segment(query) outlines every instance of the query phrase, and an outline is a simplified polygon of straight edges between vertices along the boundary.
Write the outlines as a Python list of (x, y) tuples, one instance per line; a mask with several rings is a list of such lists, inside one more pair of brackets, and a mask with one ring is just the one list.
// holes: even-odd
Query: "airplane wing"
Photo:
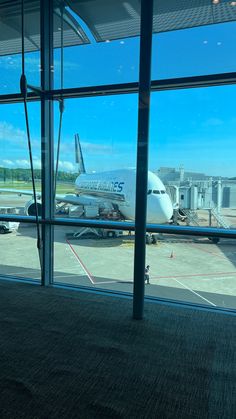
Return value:
[[(1, 188), (0, 191), (0, 193), (6, 193), (4, 192), (13, 193), (19, 195), (19, 196), (24, 195), (33, 196), (33, 191), (25, 190), (9, 189), (5, 188)], [(41, 192), (37, 192), (36, 190), (36, 196), (40, 198), (41, 196)]]
[[(79, 196), (75, 194), (58, 194), (55, 196), (55, 200), (59, 203), (67, 203), (73, 205), (95, 205), (103, 202), (105, 201), (96, 197), (85, 195), (87, 196)], [(24, 190), (10, 189), (1, 188), (0, 190), (0, 194), (5, 192), (12, 193), (13, 193), (20, 196), (23, 195), (29, 196), (33, 197), (33, 191), (28, 190)], [(36, 192), (37, 199), (41, 199), (41, 192)]]
[(56, 195), (55, 200), (59, 203), (66, 203), (74, 205), (85, 205), (83, 206), (90, 205), (97, 205), (100, 203), (104, 202), (104, 199), (99, 199), (96, 197), (91, 196), (87, 195), (82, 195), (69, 194), (65, 195)]

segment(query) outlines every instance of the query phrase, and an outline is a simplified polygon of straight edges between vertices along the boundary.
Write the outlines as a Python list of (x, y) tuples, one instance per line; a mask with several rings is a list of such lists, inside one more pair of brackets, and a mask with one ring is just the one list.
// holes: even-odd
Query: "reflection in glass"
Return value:
[[(9, 1), (4, 1), (0, 3), (0, 18), (1, 22), (0, 39), (0, 79), (1, 81), (0, 94), (18, 93), (20, 90), (20, 79), (22, 72), (22, 27), (21, 2), (14, 0)], [(40, 84), (40, 0), (24, 1), (24, 44), (25, 54), (24, 58), (25, 68), (25, 73), (28, 84), (39, 86)]]
[(194, 28), (168, 32), (153, 35), (152, 66), (152, 80), (198, 76), (223, 73), (229, 73), (234, 71), (236, 63), (234, 52), (236, 22), (231, 22), (222, 24)]
[(165, 79), (222, 73), (233, 72), (236, 64), (234, 50), (235, 41), (236, 13), (236, 9), (233, 4), (229, 1), (210, 2), (194, 2), (184, 1), (162, 2), (154, 0), (153, 37), (152, 74), (152, 79)]
[[(61, 33), (54, 34), (54, 64), (55, 88), (87, 87), (98, 85), (105, 85), (138, 81), (139, 59), (140, 10), (140, 2), (119, 2), (111, 0), (109, 2), (99, 1), (93, 2), (74, 2), (66, 1), (63, 8), (62, 1), (59, 9), (57, 0), (54, 3), (54, 27), (55, 25), (55, 19), (62, 18), (58, 23)], [(71, 32), (68, 37), (68, 26), (65, 25), (69, 25)]]

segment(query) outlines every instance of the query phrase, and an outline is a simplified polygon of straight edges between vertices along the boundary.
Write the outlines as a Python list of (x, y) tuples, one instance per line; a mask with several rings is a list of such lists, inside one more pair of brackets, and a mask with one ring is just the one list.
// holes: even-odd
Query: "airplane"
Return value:
[[(75, 134), (75, 145), (76, 161), (79, 165), (79, 175), (76, 179), (75, 184), (75, 194), (58, 195), (54, 196), (57, 203), (69, 204), (86, 207), (91, 206), (105, 207), (118, 210), (123, 219), (132, 221), (135, 220), (135, 196), (136, 174), (136, 169), (123, 169), (94, 173), (90, 174), (86, 173), (83, 156), (78, 134)], [(170, 198), (161, 180), (152, 172), (148, 171), (147, 213), (147, 223), (153, 223), (158, 224), (169, 223), (173, 213), (173, 206)], [(28, 215), (35, 215), (35, 205), (34, 200), (30, 200), (25, 207), (25, 213)], [(0, 192), (13, 192), (20, 195), (32, 195), (32, 191), (5, 189), (0, 189)], [(41, 194), (37, 192), (37, 202), (39, 215), (41, 215)]]

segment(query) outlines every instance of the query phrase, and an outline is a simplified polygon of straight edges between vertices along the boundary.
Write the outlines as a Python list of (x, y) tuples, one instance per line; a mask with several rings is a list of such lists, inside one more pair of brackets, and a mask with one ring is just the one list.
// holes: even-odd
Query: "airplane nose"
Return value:
[(148, 203), (148, 210), (147, 223), (161, 224), (169, 222), (173, 214), (173, 206), (169, 196), (166, 194), (161, 194), (163, 195), (158, 195), (150, 196)]
[(173, 206), (169, 196), (166, 194), (162, 199), (160, 203), (161, 208), (161, 212), (163, 220), (162, 222), (165, 223), (169, 222), (173, 214)]

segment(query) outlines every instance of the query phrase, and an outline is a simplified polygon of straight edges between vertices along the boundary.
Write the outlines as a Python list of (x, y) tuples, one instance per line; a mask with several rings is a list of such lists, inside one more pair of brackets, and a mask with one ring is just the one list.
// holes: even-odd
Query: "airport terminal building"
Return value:
[(182, 166), (180, 169), (161, 167), (157, 172), (157, 174), (166, 186), (172, 198), (173, 203), (177, 202), (181, 208), (192, 209), (210, 208), (217, 205), (220, 212), (222, 208), (230, 208), (234, 209), (236, 206), (236, 180), (234, 179), (225, 178), (214, 176), (208, 176), (203, 173), (199, 173), (188, 171), (187, 173)]
[(0, 417), (32, 419), (59, 418), (196, 418), (236, 418), (236, 341), (235, 337), (236, 291), (236, 173), (235, 164), (236, 2), (227, 0), (22, 0), (0, 0), (0, 228), (1, 368)]

